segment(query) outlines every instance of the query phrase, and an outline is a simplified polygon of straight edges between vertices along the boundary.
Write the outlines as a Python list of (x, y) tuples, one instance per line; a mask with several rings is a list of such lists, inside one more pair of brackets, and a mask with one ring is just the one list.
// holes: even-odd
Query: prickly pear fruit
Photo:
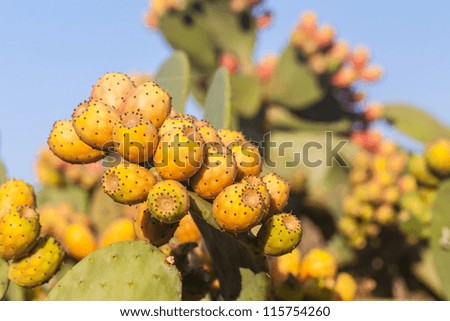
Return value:
[(0, 218), (0, 257), (6, 260), (15, 259), (24, 256), (33, 247), (36, 242), (40, 232), (39, 215), (33, 208), (26, 206), (20, 206), (11, 210)]
[(269, 212), (272, 214), (279, 213), (284, 209), (288, 201), (289, 197), (289, 191), (290, 189), (289, 185), (285, 180), (275, 173), (270, 173), (263, 176), (262, 180), (265, 184), (267, 189), (270, 196), (270, 208)]
[(195, 126), (202, 137), (204, 142), (208, 144), (222, 143), (221, 142), (221, 140), (218, 134), (216, 129), (208, 122), (204, 120), (199, 120), (194, 123)]
[(262, 159), (257, 147), (249, 143), (245, 143), (242, 145), (236, 145), (231, 148), (234, 157), (236, 161), (237, 169), (237, 175), (236, 179), (239, 180), (246, 176), (252, 175), (255, 176), (259, 176), (262, 170)]
[(66, 215), (68, 211), (72, 211), (72, 208), (63, 204), (56, 206), (48, 204), (39, 207), (39, 215), (41, 227), (41, 236), (48, 235), (54, 236), (58, 240), (62, 240), (67, 227), (70, 223), (68, 218)]
[(223, 144), (225, 146), (231, 148), (236, 142), (239, 146), (245, 143), (246, 139), (242, 132), (235, 131), (227, 129), (218, 129), (217, 133)]
[(386, 225), (390, 223), (393, 223), (395, 218), (395, 214), (396, 214), (394, 209), (391, 205), (385, 204), (383, 204), (375, 210), (374, 214), (374, 220), (382, 225)]
[(141, 163), (147, 161), (152, 157), (158, 142), (158, 132), (155, 126), (150, 121), (145, 119), (139, 112), (131, 111), (133, 112), (126, 112), (120, 116), (120, 122), (117, 122), (113, 132), (113, 139), (116, 150), (127, 160), (134, 163)]
[(135, 73), (131, 74), (128, 74), (129, 78), (131, 79), (135, 86), (138, 86), (144, 83), (144, 82), (148, 82), (152, 80), (152, 75), (147, 73)]
[(86, 102), (79, 105), (72, 114), (72, 120), (74, 129), (81, 140), (93, 148), (100, 150), (108, 150), (113, 144), (112, 138), (113, 128), (115, 124), (119, 119), (118, 111), (114, 108), (108, 105), (106, 105), (100, 102)]
[(430, 169), (437, 174), (442, 177), (446, 177), (450, 175), (450, 141), (446, 139), (440, 139), (430, 144), (426, 147), (425, 156), (426, 161)]
[(334, 278), (336, 274), (337, 270), (337, 264), (336, 260), (331, 253), (328, 252), (319, 248), (315, 248), (306, 254), (303, 261), (301, 273), (301, 280), (304, 281), (310, 278), (321, 279)]
[(281, 282), (285, 281), (291, 274), (295, 278), (299, 278), (300, 276), (302, 260), (302, 256), (300, 251), (297, 247), (291, 252), (274, 258), (273, 263), (271, 266), (271, 274), (272, 278), (275, 283)]
[(179, 114), (181, 115), (177, 115), (171, 116), (165, 119), (164, 123), (162, 125), (159, 129), (159, 135), (162, 136), (166, 134), (174, 129), (180, 129), (184, 127), (185, 126), (193, 126), (196, 121), (195, 117), (189, 115)]
[(237, 167), (233, 156), (230, 151), (220, 144), (217, 148), (212, 146), (209, 148), (205, 157), (204, 164), (196, 174), (190, 178), (189, 183), (190, 185), (197, 194), (206, 199), (211, 199), (215, 197), (226, 187), (234, 183), (237, 173)]
[(129, 163), (122, 163), (114, 167), (109, 169), (103, 174), (102, 181), (102, 185), (105, 192), (107, 194), (116, 202), (130, 205), (140, 203), (145, 201), (148, 193), (151, 188), (157, 181), (156, 177), (147, 169), (135, 164)]
[(270, 195), (267, 189), (266, 185), (260, 177), (252, 176), (251, 175), (243, 178), (243, 179), (239, 182), (245, 185), (249, 185), (254, 187), (257, 191), (259, 191), (262, 197), (264, 204), (264, 210), (267, 214), (269, 211), (271, 202), (270, 199)]
[(259, 191), (252, 186), (241, 184), (234, 184), (225, 188), (214, 200), (212, 210), (214, 218), (220, 228), (226, 231), (235, 233), (248, 231), (253, 227), (260, 222), (264, 215), (264, 201)]
[(431, 172), (426, 163), (425, 158), (421, 155), (415, 155), (410, 158), (409, 163), (408, 169), (410, 173), (414, 176), (419, 184), (431, 187), (436, 187), (439, 183), (439, 178)]
[(123, 103), (128, 92), (135, 88), (134, 84), (128, 76), (124, 74), (120, 73), (106, 73), (95, 83), (92, 89), (90, 100), (94, 101), (98, 101), (110, 106), (117, 108)]
[(171, 238), (173, 237), (174, 233), (178, 226), (178, 222), (176, 223), (166, 224), (151, 216), (146, 204), (139, 204), (138, 208), (133, 221), (134, 225), (134, 231), (138, 239), (147, 241), (156, 246), (161, 246), (168, 243)]
[(82, 259), (92, 252), (97, 249), (96, 240), (94, 235), (92, 231), (88, 227), (83, 224), (70, 224), (65, 231), (64, 236), (62, 242), (68, 254), (74, 258), (78, 260)]
[(357, 285), (355, 280), (350, 274), (346, 273), (342, 272), (344, 273), (339, 273), (336, 279), (334, 290), (340, 299), (344, 301), (350, 301), (354, 299), (356, 294), (357, 289)]
[(190, 205), (190, 200), (189, 195), (185, 187), (177, 181), (173, 180), (165, 180), (157, 183), (150, 189), (147, 200), (148, 210), (153, 217), (164, 223), (170, 224), (180, 221), (188, 212)]
[(170, 113), (171, 107), (171, 99), (170, 95), (157, 85), (155, 82), (150, 81), (142, 84), (130, 91), (126, 97), (124, 103), (119, 108), (119, 112), (122, 114), (128, 111), (140, 111), (146, 119), (150, 120), (155, 127), (159, 128)]
[(63, 120), (55, 122), (48, 139), (48, 145), (52, 152), (61, 159), (67, 162), (80, 164), (83, 163), (91, 163), (100, 160), (103, 156), (102, 151), (96, 150), (82, 141), (76, 133), (71, 120)]
[(161, 137), (154, 155), (154, 164), (159, 175), (165, 179), (174, 179), (180, 181), (186, 180), (194, 175), (199, 169), (203, 162), (203, 142), (200, 136), (194, 127), (190, 126), (185, 126), (182, 128), (174, 129)]
[(270, 217), (262, 226), (257, 235), (258, 242), (260, 245), (265, 255), (278, 256), (289, 253), (295, 249), (300, 242), (302, 237), (302, 229), (300, 220), (294, 215), (286, 213), (282, 213)]
[(134, 240), (135, 236), (133, 225), (133, 221), (131, 219), (123, 218), (119, 218), (109, 224), (105, 230), (102, 234), (99, 241), (99, 248), (121, 241)]
[(199, 242), (199, 241), (202, 237), (201, 233), (194, 221), (191, 214), (187, 213), (189, 214), (186, 215), (180, 220), (179, 225), (176, 230), (174, 234), (174, 236), (178, 241), (182, 243), (195, 242)]
[(47, 237), (39, 240), (28, 256), (12, 262), (9, 267), (8, 277), (17, 284), (24, 287), (34, 287), (42, 284), (49, 280), (56, 272), (60, 265), (64, 256), (64, 252), (53, 237)]
[(35, 196), (33, 187), (25, 182), (21, 180), (17, 180), (13, 179), (7, 181), (0, 186), (0, 219), (2, 216), (2, 214), (6, 214), (9, 210), (14, 209), (19, 206), (35, 207)]
[(416, 191), (418, 187), (417, 182), (414, 176), (410, 174), (405, 174), (398, 179), (397, 184), (401, 193), (402, 194)]

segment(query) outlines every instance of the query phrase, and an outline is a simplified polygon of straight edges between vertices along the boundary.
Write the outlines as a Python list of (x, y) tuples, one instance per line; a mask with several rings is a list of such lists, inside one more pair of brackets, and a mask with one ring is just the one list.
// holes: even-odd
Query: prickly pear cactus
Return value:
[(190, 88), (190, 67), (187, 56), (184, 52), (178, 51), (173, 54), (159, 69), (155, 77), (155, 81), (171, 95), (173, 107), (177, 112), (182, 113), (184, 112), (184, 107)]
[(1, 259), (0, 260), (0, 301), (6, 293), (9, 284), (8, 273), (8, 263), (5, 261)]
[(165, 256), (156, 248), (142, 241), (125, 241), (110, 245), (93, 253), (81, 261), (69, 271), (65, 275), (55, 286), (48, 296), (48, 300), (71, 300), (75, 301), (90, 300), (134, 300), (138, 301), (147, 300), (179, 300), (181, 296), (181, 285), (177, 269), (173, 266), (169, 266), (165, 260)]
[(7, 179), (6, 170), (1, 160), (0, 161), (0, 184), (2, 184)]
[(450, 259), (450, 213), (448, 209), (448, 200), (450, 196), (450, 181), (448, 180), (440, 185), (434, 204), (432, 208), (433, 216), (431, 226), (431, 249), (435, 267), (441, 283), (443, 292), (448, 301), (450, 298), (450, 273), (449, 269)]

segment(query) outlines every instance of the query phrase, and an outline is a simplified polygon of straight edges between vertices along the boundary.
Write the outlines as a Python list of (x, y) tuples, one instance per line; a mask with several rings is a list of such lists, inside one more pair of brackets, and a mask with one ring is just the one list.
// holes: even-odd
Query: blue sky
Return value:
[[(68, 117), (77, 104), (88, 97), (91, 86), (103, 73), (110, 71), (154, 71), (170, 54), (171, 50), (159, 34), (144, 27), (142, 19), (148, 0), (92, 0), (38, 1), (0, 0), (0, 112), (0, 154), (5, 163), (10, 176), (34, 182), (33, 160), (39, 147), (44, 144), (54, 121)], [(276, 13), (272, 27), (260, 34), (256, 56), (280, 51), (303, 10), (310, 9), (316, 11), (321, 22), (330, 23), (336, 27), (339, 37), (346, 39), (352, 46), (365, 43), (372, 51), (373, 61), (382, 65), (387, 75), (379, 84), (368, 87), (369, 98), (386, 102), (398, 101), (412, 103), (425, 109), (446, 123), (450, 125), (450, 58), (449, 20), (450, 4), (444, 1), (414, 2), (381, 0), (377, 1), (345, 0), (271, 0), (265, 5)]]

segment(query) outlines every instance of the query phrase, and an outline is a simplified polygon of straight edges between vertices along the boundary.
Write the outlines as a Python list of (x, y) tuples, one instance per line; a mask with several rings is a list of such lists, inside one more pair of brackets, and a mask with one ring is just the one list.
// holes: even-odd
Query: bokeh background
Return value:
[[(54, 121), (68, 117), (79, 102), (88, 98), (92, 84), (104, 73), (109, 71), (132, 72), (140, 71), (153, 72), (170, 54), (171, 50), (158, 33), (146, 28), (143, 23), (143, 16), (148, 5), (147, 0), (92, 0), (38, 1), (0, 0), (0, 154), (8, 170), (9, 176), (34, 182), (33, 163), (38, 148), (44, 144)], [(274, 20), (271, 26), (260, 34), (255, 59), (267, 53), (278, 53), (283, 48), (302, 11), (309, 9), (314, 10), (322, 23), (330, 23), (337, 29), (339, 37), (347, 40), (352, 47), (361, 44), (367, 45), (373, 54), (373, 62), (382, 65), (386, 73), (382, 81), (368, 88), (369, 99), (385, 102), (407, 102), (427, 110), (445, 123), (450, 124), (450, 53), (449, 21), (450, 3), (446, 1), (418, 1), (414, 2), (381, 0), (375, 1), (347, 0), (270, 0), (265, 3), (267, 8), (273, 10)], [(199, 114), (195, 104), (191, 101), (188, 108), (192, 113)]]

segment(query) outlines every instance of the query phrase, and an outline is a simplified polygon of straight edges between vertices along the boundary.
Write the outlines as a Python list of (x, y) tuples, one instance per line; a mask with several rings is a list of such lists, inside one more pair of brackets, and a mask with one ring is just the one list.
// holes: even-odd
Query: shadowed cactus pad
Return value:
[(1, 259), (0, 260), (0, 301), (8, 290), (9, 283), (8, 272), (8, 267), (9, 267), (7, 262)]
[(162, 300), (181, 300), (181, 284), (176, 267), (165, 264), (165, 256), (158, 249), (143, 241), (125, 241), (110, 245), (93, 253), (77, 264), (57, 283), (48, 296), (48, 300), (69, 300), (73, 301), (92, 300)]
[(29, 254), (29, 255), (19, 260), (12, 262), (9, 267), (9, 278), (16, 283), (24, 287), (34, 287), (42, 284), (49, 280), (55, 273), (59, 267), (64, 256), (64, 252), (60, 246), (57, 243), (53, 237), (47, 237), (39, 240), (36, 245)]

